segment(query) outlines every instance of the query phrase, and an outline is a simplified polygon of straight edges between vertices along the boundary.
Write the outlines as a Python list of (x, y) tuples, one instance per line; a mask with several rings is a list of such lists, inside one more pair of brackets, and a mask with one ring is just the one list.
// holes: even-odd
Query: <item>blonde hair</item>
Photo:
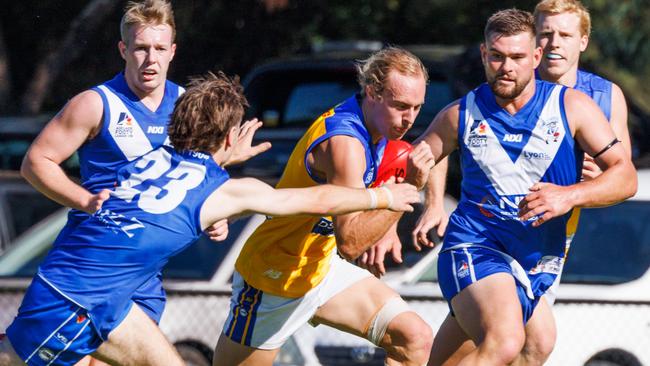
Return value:
[(590, 15), (587, 8), (578, 0), (543, 0), (536, 5), (534, 12), (535, 21), (538, 21), (539, 17), (542, 13), (552, 14), (569, 13), (575, 13), (580, 19), (580, 29), (581, 35), (589, 36), (591, 31), (591, 22)]
[(387, 77), (390, 71), (394, 70), (401, 74), (411, 76), (416, 76), (421, 75), (427, 83), (428, 79), (428, 73), (426, 68), (423, 64), (420, 59), (408, 51), (398, 47), (388, 47), (376, 52), (364, 60), (359, 61), (356, 65), (358, 82), (361, 88), (361, 93), (364, 97), (366, 86), (370, 86), (378, 96), (383, 93), (385, 86)]
[(124, 43), (127, 43), (129, 29), (134, 26), (139, 25), (169, 25), (172, 30), (172, 42), (174, 42), (176, 33), (175, 26), (174, 16), (171, 4), (166, 0), (145, 0), (141, 2), (129, 2), (125, 8), (125, 12), (121, 20), (120, 27), (121, 38)]

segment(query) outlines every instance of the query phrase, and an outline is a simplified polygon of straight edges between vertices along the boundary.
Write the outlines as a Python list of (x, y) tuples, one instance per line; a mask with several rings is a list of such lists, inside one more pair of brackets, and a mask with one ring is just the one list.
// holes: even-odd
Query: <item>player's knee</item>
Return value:
[(514, 361), (520, 354), (524, 348), (525, 340), (525, 333), (523, 329), (511, 330), (508, 332), (504, 332), (500, 334), (488, 334), (483, 344), (478, 348), (485, 348), (482, 350), (488, 353), (501, 364), (508, 364)]
[(401, 336), (404, 342), (404, 348), (406, 352), (407, 358), (413, 361), (417, 364), (424, 364), (427, 362), (432, 347), (433, 339), (433, 332), (430, 326), (426, 323), (414, 313), (409, 313), (412, 319), (407, 326), (400, 330)]
[(555, 344), (556, 338), (554, 333), (550, 333), (543, 337), (537, 337), (533, 340), (528, 338), (522, 351), (522, 355), (525, 359), (527, 365), (543, 365), (550, 355), (554, 348)]
[[(382, 308), (375, 318), (373, 323), (384, 324), (386, 329), (379, 339), (379, 334), (375, 334), (374, 343), (381, 346), (387, 351), (389, 357), (406, 363), (421, 364), (425, 364), (428, 359), (433, 340), (433, 332), (429, 325), (424, 322), (417, 314), (413, 312), (401, 298), (397, 297), (390, 300)], [(373, 342), (373, 337), (368, 338)]]

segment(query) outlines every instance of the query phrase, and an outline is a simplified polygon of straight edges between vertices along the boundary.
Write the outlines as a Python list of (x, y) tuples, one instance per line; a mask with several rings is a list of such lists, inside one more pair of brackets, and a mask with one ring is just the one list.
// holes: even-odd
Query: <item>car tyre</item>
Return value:
[(212, 364), (211, 359), (203, 351), (196, 347), (192, 345), (188, 344), (178, 344), (175, 346), (179, 354), (184, 361), (187, 366), (211, 366)]
[(585, 364), (585, 366), (642, 366), (641, 362), (639, 361), (637, 357), (630, 353), (624, 350), (620, 349), (610, 349), (600, 352), (589, 359)]

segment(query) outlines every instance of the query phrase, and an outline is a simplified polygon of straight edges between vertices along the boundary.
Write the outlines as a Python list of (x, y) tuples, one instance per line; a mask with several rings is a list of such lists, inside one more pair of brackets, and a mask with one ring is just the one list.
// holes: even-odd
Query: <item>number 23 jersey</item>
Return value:
[(100, 210), (82, 222), (75, 228), (59, 235), (53, 248), (39, 268), (38, 275), (64, 295), (88, 311), (94, 323), (106, 329), (98, 329), (103, 336), (118, 319), (120, 311), (131, 300), (131, 296), (139, 286), (161, 270), (171, 256), (183, 250), (201, 234), (200, 211), (204, 200), (229, 178), (227, 172), (217, 165), (209, 154), (195, 152), (176, 153), (171, 147), (162, 146), (118, 170), (116, 174), (116, 188)]

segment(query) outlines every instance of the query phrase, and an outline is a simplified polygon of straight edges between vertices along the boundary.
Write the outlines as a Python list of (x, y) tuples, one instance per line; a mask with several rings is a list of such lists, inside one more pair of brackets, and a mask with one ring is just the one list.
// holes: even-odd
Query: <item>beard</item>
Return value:
[(519, 96), (523, 91), (529, 82), (531, 77), (525, 80), (514, 80), (514, 85), (509, 86), (497, 85), (497, 76), (490, 76), (486, 71), (486, 78), (489, 85), (494, 95), (500, 98), (505, 99), (513, 99)]

